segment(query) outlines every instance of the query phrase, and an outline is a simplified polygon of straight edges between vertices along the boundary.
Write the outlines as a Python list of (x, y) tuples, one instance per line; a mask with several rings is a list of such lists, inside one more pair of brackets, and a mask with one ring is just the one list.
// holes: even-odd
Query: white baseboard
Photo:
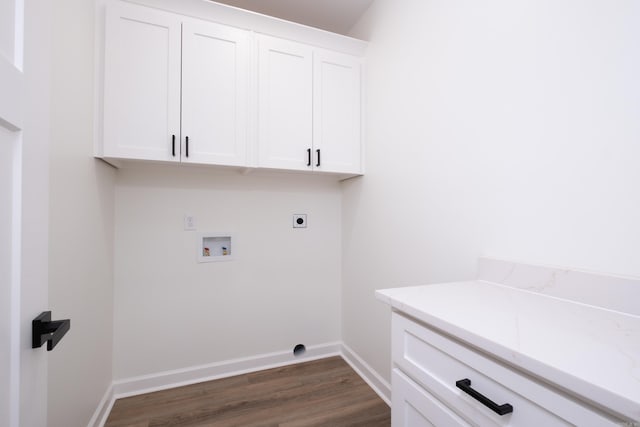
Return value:
[(391, 385), (374, 370), (356, 353), (349, 347), (346, 344), (342, 343), (342, 356), (344, 359), (354, 370), (378, 395), (388, 406), (391, 406)]
[(285, 351), (265, 354), (215, 363), (131, 378), (123, 380), (113, 381), (113, 391), (116, 398), (120, 398), (203, 382), (227, 377), (309, 361), (333, 356), (340, 355), (341, 343), (337, 342), (307, 347), (304, 354), (295, 357), (291, 351)]
[(108, 416), (112, 408), (115, 401), (115, 397), (113, 391), (113, 384), (114, 383), (110, 384), (105, 393), (88, 424), (88, 427), (102, 427), (106, 422)]
[(320, 345), (307, 347), (303, 355), (295, 356), (289, 351), (271, 353), (192, 367), (114, 381), (105, 394), (87, 427), (103, 427), (116, 399), (168, 389), (242, 374), (315, 360), (333, 356), (341, 356), (385, 402), (390, 406), (391, 389), (389, 384), (349, 347), (339, 341)]

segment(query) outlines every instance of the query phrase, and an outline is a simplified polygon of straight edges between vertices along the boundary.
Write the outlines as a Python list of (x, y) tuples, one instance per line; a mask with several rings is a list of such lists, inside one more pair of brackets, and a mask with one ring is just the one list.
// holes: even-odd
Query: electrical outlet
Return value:
[(184, 230), (187, 231), (192, 231), (196, 230), (196, 223), (195, 218), (193, 215), (185, 214), (184, 219)]
[(307, 226), (307, 215), (305, 214), (294, 214), (293, 217), (293, 228), (306, 228)]

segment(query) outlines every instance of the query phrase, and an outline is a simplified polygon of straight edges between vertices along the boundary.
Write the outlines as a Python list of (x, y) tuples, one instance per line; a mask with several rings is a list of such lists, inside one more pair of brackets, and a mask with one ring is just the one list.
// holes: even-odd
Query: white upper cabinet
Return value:
[[(178, 16), (156, 10), (122, 3), (108, 9), (106, 16), (103, 155), (107, 157), (170, 161), (179, 161), (180, 116), (181, 22)], [(172, 145), (174, 137), (176, 146), (175, 157)]]
[(247, 129), (248, 46), (249, 40), (247, 31), (205, 22), (188, 21), (183, 24), (182, 78), (182, 162), (242, 166), (246, 165)]
[(360, 94), (361, 74), (361, 62), (359, 58), (315, 48), (302, 44), (267, 36), (258, 36), (258, 43), (258, 124), (259, 166), (264, 167), (299, 170), (311, 170), (341, 173), (361, 173), (361, 98)]
[[(351, 52), (362, 52), (362, 42), (342, 36), (286, 24), (267, 17), (244, 16), (242, 11), (215, 4), (195, 6), (166, 0), (167, 10), (118, 0), (104, 0), (106, 7), (104, 39), (104, 71), (102, 107), (98, 106), (96, 155), (117, 165), (119, 160), (143, 160), (335, 173), (344, 177), (362, 174), (361, 58), (317, 47), (314, 43)], [(258, 32), (212, 22), (225, 16), (239, 26), (255, 24)], [(298, 34), (305, 42), (292, 41)], [(273, 37), (271, 31), (286, 38)]]
[(105, 91), (103, 155), (107, 157), (242, 166), (246, 164), (248, 62), (249, 32), (217, 24), (192, 19), (150, 8), (123, 3), (116, 3), (107, 10), (105, 57)]
[(361, 60), (355, 57), (319, 49), (314, 52), (314, 139), (315, 169), (327, 172), (361, 172)]
[(310, 169), (312, 164), (313, 124), (313, 49), (309, 46), (262, 35), (257, 38), (258, 48), (258, 140), (259, 166), (284, 169), (301, 170)]

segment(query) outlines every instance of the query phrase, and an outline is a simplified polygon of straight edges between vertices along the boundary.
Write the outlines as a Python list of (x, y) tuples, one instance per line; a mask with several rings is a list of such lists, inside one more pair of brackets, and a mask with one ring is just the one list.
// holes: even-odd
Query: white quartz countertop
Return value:
[(375, 295), (394, 308), (459, 339), (527, 372), (628, 420), (640, 421), (640, 317), (481, 280), (380, 290)]

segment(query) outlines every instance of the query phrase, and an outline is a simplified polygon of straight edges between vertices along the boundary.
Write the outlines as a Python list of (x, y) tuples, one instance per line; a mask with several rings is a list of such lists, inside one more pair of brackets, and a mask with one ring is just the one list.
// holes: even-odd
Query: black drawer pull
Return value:
[(308, 167), (311, 166), (311, 149), (309, 149), (311, 148), (307, 149), (307, 165)]
[(464, 379), (456, 381), (456, 387), (457, 387), (484, 405), (496, 413), (502, 416), (513, 412), (513, 406), (507, 403), (500, 405), (497, 404), (477, 391), (471, 387), (471, 381), (468, 379)]

